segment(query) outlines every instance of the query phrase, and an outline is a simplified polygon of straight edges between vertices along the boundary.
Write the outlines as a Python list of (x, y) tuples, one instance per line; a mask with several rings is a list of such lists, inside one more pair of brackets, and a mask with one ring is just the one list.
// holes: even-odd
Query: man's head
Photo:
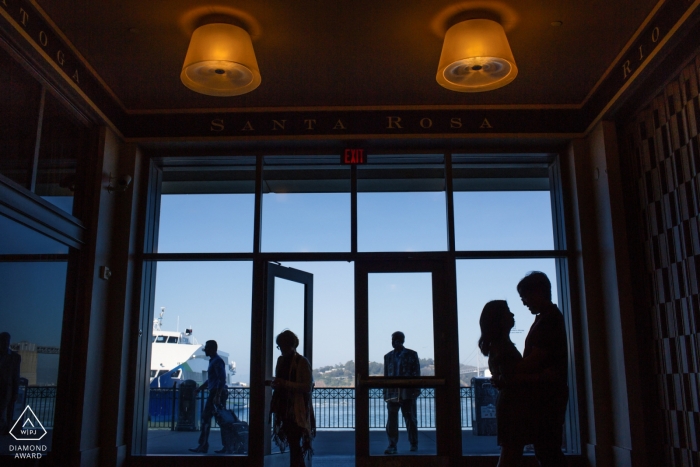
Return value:
[(206, 341), (204, 349), (205, 355), (209, 357), (213, 357), (217, 353), (218, 347), (218, 343), (214, 340), (210, 340)]
[(538, 314), (545, 310), (551, 303), (551, 283), (545, 273), (537, 271), (531, 271), (518, 283), (517, 290), (524, 305), (529, 308), (532, 314)]
[(392, 347), (395, 349), (399, 350), (403, 348), (403, 345), (405, 341), (405, 336), (403, 332), (399, 331), (392, 333)]
[(6, 332), (2, 332), (1, 334), (0, 332), (0, 350), (7, 351), (7, 348), (8, 350), (10, 344), (11, 338), (10, 334)]

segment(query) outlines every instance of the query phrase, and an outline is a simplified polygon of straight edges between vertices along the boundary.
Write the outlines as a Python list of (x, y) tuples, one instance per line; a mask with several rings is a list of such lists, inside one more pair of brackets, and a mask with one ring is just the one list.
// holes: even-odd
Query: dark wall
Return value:
[(641, 324), (651, 342), (644, 343), (649, 359), (647, 363), (650, 400), (648, 409), (659, 422), (664, 451), (664, 466), (700, 465), (700, 171), (700, 55), (696, 55), (656, 95), (648, 94), (649, 103), (622, 124), (622, 158), (628, 174), (628, 211), (632, 213), (629, 222), (637, 237), (630, 236), (630, 250), (638, 264), (636, 280), (636, 306)]

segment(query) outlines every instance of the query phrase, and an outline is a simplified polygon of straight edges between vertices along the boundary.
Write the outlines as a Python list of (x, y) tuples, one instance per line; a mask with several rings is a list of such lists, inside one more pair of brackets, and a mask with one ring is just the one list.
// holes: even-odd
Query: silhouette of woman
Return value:
[(310, 457), (313, 453), (311, 443), (315, 435), (315, 419), (311, 401), (311, 394), (313, 387), (313, 382), (310, 362), (306, 358), (296, 352), (299, 342), (298, 338), (291, 330), (285, 330), (276, 337), (277, 346), (282, 355), (278, 358), (275, 371), (275, 377), (271, 384), (274, 391), (271, 402), (270, 417), (274, 415), (273, 430), (273, 439), (283, 453), (288, 445), (290, 452), (290, 467), (306, 466), (304, 459)]
[(528, 403), (525, 384), (521, 382), (516, 383), (516, 367), (522, 356), (510, 339), (509, 334), (515, 323), (513, 314), (510, 310), (506, 301), (501, 300), (489, 301), (484, 307), (480, 319), (481, 336), (478, 343), (480, 349), (483, 355), (488, 356), (488, 363), (494, 384), (499, 388), (499, 392), (496, 405), (496, 413), (498, 434), (497, 438), (501, 451), (498, 467), (517, 466), (523, 454), (524, 445), (531, 443), (528, 439), (531, 418), (527, 412)]

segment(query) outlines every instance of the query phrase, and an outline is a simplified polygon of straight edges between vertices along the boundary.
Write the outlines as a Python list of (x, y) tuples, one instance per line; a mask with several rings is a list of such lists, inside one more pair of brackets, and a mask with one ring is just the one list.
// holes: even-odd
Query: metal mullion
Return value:
[(148, 254), (144, 254), (142, 258), (146, 261), (228, 261), (253, 260), (255, 256), (253, 253), (152, 253)]
[(417, 252), (360, 252), (356, 253), (344, 252), (272, 252), (254, 253), (250, 252), (238, 253), (152, 253), (143, 255), (143, 260), (148, 261), (236, 261), (257, 260), (282, 262), (301, 261), (379, 261), (389, 260), (393, 261), (404, 260), (412, 261), (423, 260), (436, 260), (441, 261), (468, 258), (513, 257), (533, 258), (566, 257), (566, 252), (553, 252), (549, 251), (537, 252), (474, 252), (470, 251), (458, 252), (429, 251)]
[(264, 156), (257, 153), (256, 158), (255, 192), (254, 211), (254, 224), (253, 253), (260, 253), (261, 249), (262, 210), (262, 198), (263, 176), (263, 168)]
[(352, 164), (351, 169), (351, 252), (356, 254), (357, 250), (357, 240), (358, 236), (357, 227), (357, 166)]
[(568, 251), (556, 250), (522, 250), (524, 251), (512, 250), (476, 251), (464, 250), (466, 251), (455, 251), (454, 253), (455, 259), (513, 259), (544, 258), (568, 258), (570, 254)]
[(147, 419), (143, 415), (148, 413), (150, 394), (146, 377), (149, 373), (151, 354), (151, 334), (154, 315), (154, 307), (157, 267), (157, 263), (145, 260), (146, 256), (158, 254), (150, 252), (157, 251), (158, 241), (161, 197), (162, 169), (152, 160), (146, 159), (141, 167), (147, 176), (145, 207), (145, 218), (143, 238), (143, 255), (137, 248), (137, 255), (142, 266), (141, 287), (140, 314), (136, 344), (136, 357), (134, 374), (134, 399), (132, 431), (132, 455), (145, 455), (147, 451), (147, 442), (148, 424)]
[(69, 254), (4, 254), (0, 256), (0, 262), (64, 262), (69, 260), (70, 256)]
[(30, 181), (30, 192), (36, 192), (36, 181), (38, 174), (39, 156), (40, 154), (41, 138), (43, 126), (43, 120), (46, 96), (46, 87), (42, 85), (37, 126), (36, 138), (31, 170)]
[(446, 252), (369, 252), (349, 253), (262, 253), (258, 256), (269, 261), (388, 261), (396, 261), (437, 260), (442, 261), (451, 256)]
[[(577, 345), (574, 324), (575, 317), (572, 308), (572, 301), (570, 284), (571, 278), (569, 272), (570, 262), (565, 258), (556, 258), (556, 283), (559, 299), (558, 305), (565, 319), (569, 358), (568, 373), (569, 391), (569, 401), (576, 401), (578, 389), (576, 375), (578, 371), (577, 366), (576, 351)], [(554, 236), (554, 247), (560, 250), (567, 251), (568, 245), (566, 240), (567, 236), (563, 182), (561, 175), (561, 156), (559, 154), (550, 166), (550, 189), (552, 209), (552, 217)], [(565, 423), (565, 430), (566, 444), (569, 452), (580, 453), (581, 443), (579, 408), (578, 404), (570, 403), (567, 408)], [(569, 252), (572, 257), (574, 252)]]
[(453, 252), (455, 251), (455, 233), (454, 214), (453, 191), (453, 183), (452, 176), (453, 178), (452, 165), (452, 152), (445, 152), (445, 182), (446, 192), (445, 194), (446, 198), (447, 232), (448, 251)]
[(355, 425), (356, 429), (355, 454), (356, 458), (369, 458), (369, 429), (370, 425), (369, 412), (370, 408), (369, 391), (365, 391), (360, 388), (362, 378), (367, 378), (369, 373), (368, 332), (368, 271), (366, 263), (355, 262), (354, 267), (355, 302), (355, 359), (356, 371), (355, 376), (356, 380), (355, 407)]
[(162, 168), (152, 162), (149, 163), (148, 174), (149, 178), (146, 205), (147, 219), (145, 229), (143, 254), (148, 254), (153, 252), (157, 252), (159, 236), (159, 225), (163, 175)]

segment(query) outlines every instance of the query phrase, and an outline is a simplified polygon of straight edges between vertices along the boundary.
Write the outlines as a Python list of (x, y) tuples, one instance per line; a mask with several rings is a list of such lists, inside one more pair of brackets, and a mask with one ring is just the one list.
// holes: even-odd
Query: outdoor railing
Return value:
[[(311, 396), (315, 414), (317, 429), (355, 429), (355, 388), (338, 388), (315, 388)], [(149, 428), (174, 430), (176, 425), (179, 399), (179, 389), (175, 388), (151, 388), (150, 392), (148, 424)], [(45, 427), (52, 427), (53, 423), (56, 393), (56, 387), (29, 386), (27, 390), (26, 402), (32, 409)], [(435, 428), (435, 394), (433, 388), (423, 388), (417, 400), (417, 412), (418, 428)], [(249, 422), (250, 388), (229, 388), (229, 396), (225, 405), (236, 414), (240, 420)], [(369, 389), (370, 413), (370, 429), (385, 428), (387, 414), (386, 406), (381, 389)], [(472, 409), (474, 402), (474, 394), (471, 387), (460, 387), (460, 409), (462, 428), (472, 428)], [(208, 390), (198, 392), (196, 399), (197, 412), (194, 423), (199, 424), (199, 417), (208, 396)], [(403, 417), (399, 417), (401, 426), (404, 426)], [(213, 419), (214, 427), (218, 427)]]
[(27, 386), (25, 392), (25, 406), (28, 405), (45, 428), (53, 427), (54, 416), (56, 395), (57, 386)]
[[(166, 428), (175, 429), (177, 417), (179, 396), (179, 391), (176, 386), (172, 388), (150, 388), (149, 413), (149, 428)], [(229, 394), (226, 403), (226, 408), (233, 411), (241, 421), (249, 422), (248, 412), (250, 393), (249, 388), (240, 388), (236, 387), (227, 389)], [(200, 415), (204, 408), (209, 391), (206, 389), (197, 393), (196, 400), (196, 412), (195, 423), (199, 423)], [(212, 421), (212, 427), (219, 427), (214, 418)]]
[(312, 401), (317, 428), (346, 429), (354, 428), (355, 418), (355, 388), (345, 388), (338, 387), (334, 388), (314, 388), (312, 395)]

